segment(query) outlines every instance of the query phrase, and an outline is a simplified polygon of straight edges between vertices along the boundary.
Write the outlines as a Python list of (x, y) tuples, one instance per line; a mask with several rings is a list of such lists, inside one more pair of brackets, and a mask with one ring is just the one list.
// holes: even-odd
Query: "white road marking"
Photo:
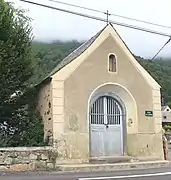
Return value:
[(115, 176), (111, 177), (113, 176), (107, 177), (96, 177), (82, 178), (78, 178), (78, 180), (102, 180), (113, 179), (117, 179), (132, 178), (145, 177), (149, 177), (162, 176), (171, 175), (171, 172), (165, 172), (161, 173), (149, 174), (144, 174), (130, 175), (119, 176)]

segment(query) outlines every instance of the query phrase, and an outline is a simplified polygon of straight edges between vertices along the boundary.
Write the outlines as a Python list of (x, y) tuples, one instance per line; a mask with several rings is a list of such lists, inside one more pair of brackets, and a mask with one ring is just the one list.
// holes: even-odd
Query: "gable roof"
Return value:
[(154, 89), (160, 89), (161, 86), (157, 83), (151, 75), (139, 64), (134, 55), (123, 40), (120, 36), (115, 29), (112, 24), (108, 24), (94, 36), (84, 43), (79, 47), (76, 49), (61, 61), (52, 71), (41, 83), (48, 80), (52, 78), (52, 76), (63, 68), (81, 55), (92, 45), (96, 42), (96, 40), (100, 38), (102, 33), (107, 31), (108, 33), (112, 35), (115, 40), (116, 38), (116, 40), (123, 50), (125, 52), (132, 63), (139, 72), (147, 81), (153, 88)]

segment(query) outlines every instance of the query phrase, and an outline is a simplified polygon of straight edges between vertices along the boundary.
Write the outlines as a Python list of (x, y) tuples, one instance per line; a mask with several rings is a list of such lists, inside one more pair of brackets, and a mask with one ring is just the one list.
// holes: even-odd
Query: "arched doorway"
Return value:
[(102, 95), (97, 98), (91, 103), (89, 112), (90, 125), (90, 141), (91, 141), (90, 145), (91, 157), (95, 157), (110, 156), (122, 155), (124, 154), (123, 145), (123, 119), (125, 118), (125, 114), (124, 107), (121, 105), (122, 103), (118, 101), (118, 99), (112, 96), (108, 95)]

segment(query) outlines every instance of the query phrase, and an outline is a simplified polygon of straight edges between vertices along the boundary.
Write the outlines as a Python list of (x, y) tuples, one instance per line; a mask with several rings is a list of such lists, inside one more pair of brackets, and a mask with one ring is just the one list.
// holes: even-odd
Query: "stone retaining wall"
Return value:
[(5, 170), (14, 171), (19, 171), (38, 170), (46, 170), (55, 169), (56, 167), (57, 152), (51, 147), (38, 147), (32, 148), (18, 147), (16, 148), (0, 148), (0, 169), (1, 171)]

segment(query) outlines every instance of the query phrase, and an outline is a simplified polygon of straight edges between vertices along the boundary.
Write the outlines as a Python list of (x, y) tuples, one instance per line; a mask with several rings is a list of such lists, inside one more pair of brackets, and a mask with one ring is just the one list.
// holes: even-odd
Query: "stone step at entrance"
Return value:
[(94, 157), (89, 159), (89, 163), (92, 164), (105, 164), (114, 163), (118, 163), (131, 162), (132, 158), (133, 157), (127, 156), (111, 156), (113, 157), (107, 156), (109, 157)]
[(146, 162), (131, 162), (114, 163), (104, 164), (106, 163), (98, 164), (74, 164), (66, 165), (68, 164), (62, 165), (58, 165), (58, 171), (76, 172), (93, 172), (104, 171), (102, 172), (109, 171), (127, 170), (134, 169), (142, 169), (151, 168), (168, 167), (170, 163), (168, 162), (170, 161), (148, 161)]

